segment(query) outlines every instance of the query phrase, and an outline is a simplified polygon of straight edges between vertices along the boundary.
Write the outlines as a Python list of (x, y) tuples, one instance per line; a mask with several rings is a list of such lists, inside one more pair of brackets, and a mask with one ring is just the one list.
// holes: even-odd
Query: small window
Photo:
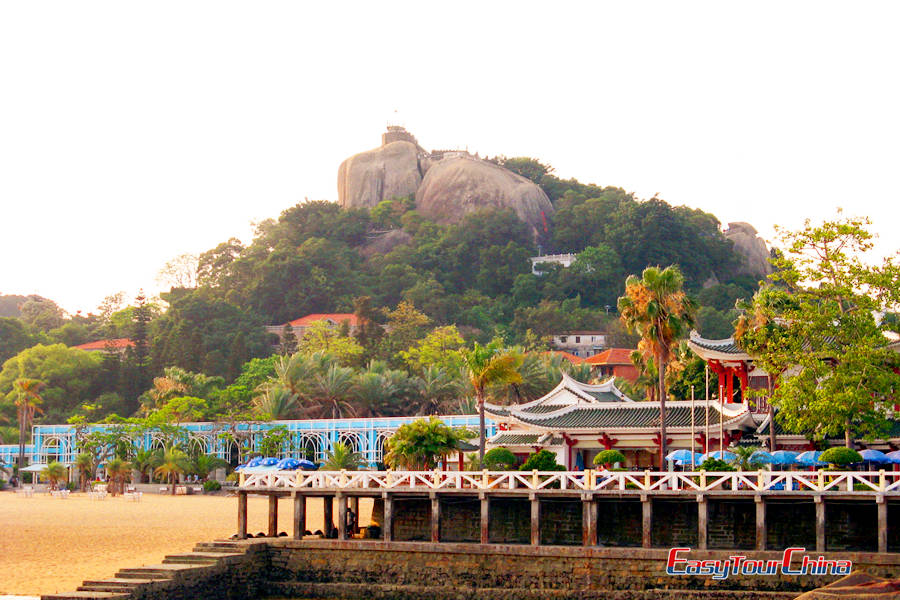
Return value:
[(560, 339), (560, 343), (566, 343), (567, 341), (567, 337), (563, 336), (560, 336), (559, 341)]
[(575, 339), (575, 344), (580, 343), (581, 339), (580, 341), (580, 336), (576, 336)]

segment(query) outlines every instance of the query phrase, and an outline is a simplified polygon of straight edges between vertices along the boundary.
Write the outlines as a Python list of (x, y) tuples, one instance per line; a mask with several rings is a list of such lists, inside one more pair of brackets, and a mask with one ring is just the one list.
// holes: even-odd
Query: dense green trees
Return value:
[(898, 303), (897, 281), (900, 277), (898, 265), (891, 260), (869, 265), (864, 260), (872, 245), (867, 219), (839, 217), (815, 226), (808, 222), (800, 231), (781, 231), (783, 254), (776, 262), (777, 271), (772, 275), (773, 285), (764, 287), (743, 308), (737, 334), (741, 344), (770, 375), (771, 403), (779, 408), (778, 417), (791, 430), (803, 432), (817, 440), (843, 434), (848, 449), (856, 438), (883, 438), (890, 430), (896, 391), (900, 386), (900, 356), (888, 346), (886, 332), (893, 330), (890, 322), (878, 319), (885, 311), (895, 309)]

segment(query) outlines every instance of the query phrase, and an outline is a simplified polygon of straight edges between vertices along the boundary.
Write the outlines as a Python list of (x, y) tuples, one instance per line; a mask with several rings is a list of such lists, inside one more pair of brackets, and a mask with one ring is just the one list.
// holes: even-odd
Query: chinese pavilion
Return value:
[[(485, 409), (499, 431), (487, 441), (489, 446), (507, 448), (522, 458), (537, 450), (546, 449), (555, 453), (559, 463), (570, 469), (581, 469), (592, 465), (593, 457), (601, 450), (614, 448), (625, 454), (628, 467), (652, 467), (656, 462), (659, 452), (659, 402), (637, 402), (629, 398), (616, 387), (613, 377), (599, 384), (584, 384), (563, 373), (561, 382), (545, 396), (533, 401), (514, 405), (502, 406), (487, 403)], [(726, 447), (745, 433), (753, 433), (759, 425), (745, 404), (698, 401), (670, 401), (666, 403), (667, 446), (672, 449), (692, 449), (691, 435), (693, 431), (695, 451), (717, 450), (721, 440)]]

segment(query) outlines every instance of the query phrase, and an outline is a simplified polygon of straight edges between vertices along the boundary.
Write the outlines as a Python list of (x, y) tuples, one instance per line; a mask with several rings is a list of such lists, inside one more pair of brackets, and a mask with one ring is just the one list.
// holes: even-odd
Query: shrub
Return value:
[(217, 480), (211, 479), (203, 482), (203, 488), (204, 492), (212, 492), (221, 490), (221, 484)]
[(521, 471), (530, 471), (534, 470), (543, 471), (564, 471), (565, 467), (557, 463), (555, 454), (547, 450), (541, 450), (531, 454), (525, 462), (520, 468)]
[(68, 491), (73, 492), (77, 490), (78, 490), (78, 485), (74, 482), (69, 481), (71, 482), (67, 482), (65, 487)]
[(609, 465), (615, 463), (625, 463), (625, 456), (619, 450), (602, 450), (593, 459), (593, 465)]
[(720, 471), (734, 471), (735, 469), (732, 465), (722, 460), (710, 457), (705, 460), (699, 467), (700, 470), (711, 471), (715, 472)]
[(515, 455), (509, 450), (505, 448), (500, 447), (489, 450), (485, 455), (483, 462), (485, 468), (489, 470), (496, 471), (512, 470), (515, 466), (517, 461)]
[(236, 483), (239, 479), (239, 473), (237, 472), (232, 472), (226, 476), (226, 481)]
[(862, 462), (863, 460), (860, 454), (856, 451), (852, 449), (844, 447), (834, 447), (826, 450), (822, 453), (819, 459), (820, 461), (839, 466), (846, 466), (850, 464)]

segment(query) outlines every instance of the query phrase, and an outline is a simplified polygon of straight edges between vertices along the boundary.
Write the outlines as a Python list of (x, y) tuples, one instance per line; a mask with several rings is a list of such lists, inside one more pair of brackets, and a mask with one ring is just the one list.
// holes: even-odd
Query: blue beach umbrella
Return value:
[(690, 464), (693, 455), (695, 461), (699, 464), (701, 456), (699, 453), (693, 453), (689, 450), (685, 449), (680, 449), (669, 453), (665, 458), (667, 460)]
[(900, 450), (896, 450), (888, 453), (885, 456), (893, 463), (900, 463)]
[(773, 464), (773, 456), (768, 452), (761, 450), (756, 451), (750, 456), (749, 461), (752, 464)]
[(822, 453), (822, 451), (806, 451), (796, 456), (796, 463), (806, 466), (818, 466), (828, 464), (818, 460)]
[(866, 449), (859, 452), (865, 462), (877, 463), (879, 464), (888, 463), (893, 462), (887, 455), (880, 451), (872, 449)]
[(267, 457), (262, 459), (262, 461), (258, 464), (261, 466), (275, 466), (279, 461), (279, 459), (272, 457)]
[(300, 462), (298, 459), (290, 458), (284, 458), (279, 461), (274, 465), (277, 470), (296, 470), (300, 468)]
[(721, 460), (728, 462), (733, 460), (737, 457), (734, 453), (727, 451), (716, 451), (701, 455), (701, 462), (709, 458), (713, 458)]
[(796, 458), (799, 453), (791, 451), (780, 450), (770, 454), (772, 458), (771, 464), (776, 465), (787, 465), (796, 464)]
[(318, 466), (314, 463), (308, 460), (304, 459), (297, 460), (299, 464), (298, 468), (305, 470), (317, 470)]
[(245, 467), (254, 467), (259, 466), (262, 462), (263, 458), (261, 457), (255, 457), (257, 458), (253, 458), (246, 463)]

